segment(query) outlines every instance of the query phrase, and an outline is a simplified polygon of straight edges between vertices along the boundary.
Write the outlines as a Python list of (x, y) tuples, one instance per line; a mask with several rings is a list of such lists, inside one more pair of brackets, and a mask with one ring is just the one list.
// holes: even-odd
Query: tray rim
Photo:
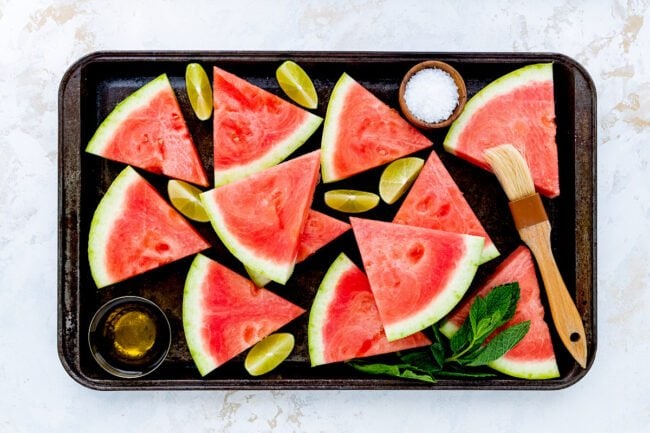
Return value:
[[(102, 50), (92, 52), (80, 58), (69, 66), (61, 78), (58, 91), (58, 199), (57, 214), (58, 230), (57, 253), (57, 350), (59, 359), (65, 371), (77, 382), (85, 387), (96, 390), (333, 390), (558, 390), (574, 385), (591, 370), (597, 351), (597, 150), (597, 94), (595, 84), (588, 71), (576, 60), (564, 54), (555, 52), (462, 52), (442, 51), (438, 52), (418, 51), (273, 51), (254, 50), (248, 51), (224, 50)], [(591, 329), (592, 340), (587, 366), (568, 380), (562, 378), (540, 381), (526, 381), (514, 384), (508, 379), (490, 379), (490, 384), (479, 385), (444, 379), (434, 385), (428, 384), (387, 379), (373, 379), (373, 375), (362, 379), (312, 379), (313, 383), (305, 384), (311, 379), (287, 378), (272, 383), (256, 380), (227, 379), (217, 382), (203, 380), (167, 379), (149, 380), (145, 377), (139, 380), (107, 379), (98, 380), (84, 375), (66, 353), (62, 329), (64, 321), (62, 303), (65, 296), (65, 273), (62, 254), (64, 248), (65, 178), (64, 137), (65, 123), (63, 106), (66, 89), (73, 75), (89, 64), (116, 61), (122, 62), (137, 61), (171, 61), (181, 58), (204, 58), (237, 60), (252, 57), (267, 60), (285, 58), (311, 59), (315, 61), (340, 61), (345, 58), (362, 59), (367, 62), (418, 60), (426, 58), (451, 59), (467, 63), (501, 63), (519, 60), (528, 62), (541, 61), (557, 61), (569, 66), (580, 75), (589, 92), (591, 110), (589, 134), (591, 138), (589, 142), (591, 165), (589, 185), (592, 193), (592, 203), (590, 211), (591, 230), (589, 244), (591, 263), (591, 293), (590, 312), (593, 319)], [(77, 318), (80, 309), (77, 304)]]

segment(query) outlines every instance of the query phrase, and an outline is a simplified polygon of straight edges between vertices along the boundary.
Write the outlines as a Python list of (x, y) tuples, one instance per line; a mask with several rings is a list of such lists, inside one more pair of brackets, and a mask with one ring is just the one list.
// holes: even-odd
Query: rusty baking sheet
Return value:
[[(288, 360), (270, 374), (255, 379), (245, 372), (242, 354), (202, 379), (191, 360), (184, 338), (181, 317), (182, 290), (191, 257), (98, 291), (91, 277), (86, 253), (90, 219), (101, 197), (124, 165), (84, 153), (85, 146), (102, 119), (127, 95), (161, 73), (168, 73), (207, 172), (212, 172), (212, 121), (199, 122), (193, 114), (184, 90), (184, 72), (188, 62), (200, 62), (208, 72), (215, 64), (283, 97), (274, 77), (276, 68), (286, 59), (294, 59), (310, 73), (320, 98), (316, 113), (324, 117), (330, 92), (342, 72), (347, 72), (395, 109), (400, 78), (417, 62), (430, 59), (448, 62), (465, 77), (469, 97), (501, 75), (533, 62), (553, 62), (558, 146), (560, 165), (561, 196), (545, 202), (553, 229), (552, 240), (558, 264), (585, 324), (590, 366), (596, 351), (596, 124), (596, 92), (588, 73), (575, 61), (563, 55), (548, 53), (411, 53), (326, 52), (101, 52), (88, 55), (72, 65), (61, 81), (59, 96), (58, 320), (58, 352), (64, 368), (78, 382), (93, 389), (432, 389), (560, 389), (575, 383), (588, 372), (575, 364), (553, 333), (561, 376), (553, 380), (531, 381), (503, 376), (483, 379), (442, 379), (433, 384), (364, 375), (343, 364), (309, 367), (306, 336), (307, 313), (284, 328), (296, 336), (296, 348)], [(172, 323), (173, 344), (168, 357), (157, 371), (140, 379), (119, 379), (104, 372), (91, 357), (86, 337), (91, 316), (103, 302), (121, 295), (138, 295), (151, 299), (163, 308)], [(434, 141), (433, 151), (437, 152), (503, 255), (481, 267), (475, 281), (480, 281), (520, 243), (509, 214), (505, 196), (495, 177), (443, 151), (441, 145), (447, 129), (424, 133)], [(338, 253), (345, 250), (356, 263), (361, 263), (350, 231), (301, 264), (285, 287), (272, 283), (268, 288), (308, 310), (321, 278)], [(220, 243), (209, 224), (196, 224), (197, 229), (215, 246), (206, 253), (242, 274), (243, 268)], [(374, 190), (382, 169), (376, 169), (337, 184), (343, 187)], [(390, 221), (401, 202), (391, 206), (383, 204), (364, 216)], [(323, 200), (324, 184), (318, 185), (313, 208), (342, 219), (347, 217), (325, 207)], [(164, 196), (167, 179), (140, 171)], [(320, 144), (320, 129), (296, 154), (317, 150)], [(426, 158), (430, 149), (417, 154)]]

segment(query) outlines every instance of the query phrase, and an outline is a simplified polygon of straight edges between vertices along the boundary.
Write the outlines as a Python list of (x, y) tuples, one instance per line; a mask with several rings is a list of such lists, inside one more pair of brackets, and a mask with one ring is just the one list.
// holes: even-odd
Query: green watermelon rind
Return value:
[(126, 98), (117, 105), (101, 123), (86, 147), (86, 152), (100, 156), (102, 156), (112, 137), (117, 127), (130, 117), (133, 112), (144, 107), (159, 94), (172, 87), (166, 74), (162, 74), (153, 80), (144, 85)]
[(106, 268), (106, 247), (108, 243), (108, 239), (115, 221), (121, 213), (126, 196), (126, 192), (130, 186), (139, 181), (140, 177), (136, 171), (130, 166), (127, 166), (114, 180), (100, 201), (93, 215), (90, 225), (88, 244), (88, 258), (92, 277), (96, 284), (98, 289), (105, 287), (113, 283)]
[(480, 260), (480, 264), (483, 264), (501, 255), (500, 254), (500, 253), (494, 244), (493, 242), (492, 244), (485, 246), (482, 252)]
[(264, 275), (264, 274), (256, 271), (248, 266), (244, 265), (245, 270), (249, 276), (251, 280), (256, 286), (261, 288), (269, 284), (272, 280)]
[(507, 375), (518, 378), (536, 380), (556, 378), (560, 376), (559, 370), (555, 359), (551, 359), (542, 361), (514, 362), (502, 357), (488, 364), (488, 366), (495, 370)]
[[(460, 116), (452, 123), (444, 140), (443, 146), (446, 151), (455, 155), (457, 146), (461, 134), (476, 112), (480, 110), (485, 104), (497, 97), (511, 92), (515, 89), (527, 84), (534, 82), (544, 82), (553, 80), (553, 74), (552, 63), (539, 63), (526, 66), (511, 72), (498, 78), (480, 90), (471, 98), (467, 102)], [(495, 143), (496, 146), (504, 143)]]
[(324, 352), (325, 345), (322, 330), (328, 316), (327, 312), (334, 299), (335, 289), (343, 275), (356, 265), (343, 253), (341, 253), (334, 261), (326, 273), (318, 288), (311, 307), (308, 323), (308, 348), (311, 365), (312, 367), (324, 364), (326, 363)]
[(252, 249), (245, 246), (238, 241), (231, 233), (224, 223), (225, 219), (218, 205), (215, 201), (210, 199), (210, 190), (199, 195), (200, 198), (207, 212), (210, 217), (211, 225), (226, 248), (248, 268), (254, 270), (259, 277), (265, 277), (281, 284), (285, 284), (288, 280), (293, 272), (295, 266), (295, 262), (290, 266), (260, 257)]
[(223, 170), (215, 168), (214, 173), (214, 181), (215, 187), (225, 185), (244, 178), (248, 176), (274, 166), (285, 160), (290, 155), (304, 144), (316, 131), (323, 121), (321, 117), (317, 116), (305, 110), (306, 115), (305, 120), (287, 137), (275, 145), (272, 150), (268, 152), (256, 160), (242, 165), (236, 166)]
[[(559, 377), (560, 375), (557, 363), (554, 357), (547, 360), (519, 362), (514, 362), (503, 357), (488, 363), (489, 367), (497, 371), (510, 376), (518, 378), (533, 380), (551, 379)], [(440, 332), (448, 338), (451, 339), (458, 330), (458, 326), (448, 320), (439, 327)]]
[(339, 118), (345, 102), (347, 94), (352, 86), (356, 83), (347, 73), (343, 73), (333, 89), (329, 100), (323, 127), (321, 143), (321, 161), (322, 179), (325, 184), (339, 180), (334, 171), (334, 155), (336, 148), (336, 138), (338, 135)]
[(384, 325), (386, 336), (390, 342), (410, 335), (422, 330), (444, 318), (461, 300), (471, 285), (479, 265), (484, 243), (484, 237), (469, 235), (461, 235), (465, 246), (465, 253), (455, 265), (455, 269), (441, 293), (419, 312), (396, 323)]
[(182, 316), (183, 328), (186, 340), (191, 356), (201, 375), (204, 376), (219, 366), (209, 354), (209, 348), (204, 347), (204, 339), (202, 335), (202, 326), (204, 313), (204, 309), (202, 305), (202, 282), (204, 281), (207, 270), (211, 260), (202, 254), (197, 254), (191, 265), (187, 275), (184, 287), (182, 307)]
[(440, 332), (448, 338), (451, 339), (452, 336), (458, 331), (459, 327), (449, 321), (444, 321), (439, 327)]

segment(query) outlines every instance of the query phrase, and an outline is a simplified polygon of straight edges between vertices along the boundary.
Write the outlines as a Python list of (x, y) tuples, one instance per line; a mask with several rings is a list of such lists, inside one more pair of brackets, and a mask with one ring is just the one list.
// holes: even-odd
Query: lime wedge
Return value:
[(251, 376), (257, 376), (265, 374), (271, 371), (286, 359), (294, 348), (295, 341), (293, 335), (289, 333), (276, 333), (266, 337), (253, 346), (246, 356), (245, 363), (245, 368)]
[(210, 220), (199, 197), (202, 192), (201, 190), (183, 181), (177, 180), (170, 180), (168, 183), (168, 192), (169, 198), (173, 206), (180, 212), (187, 217), (195, 221), (202, 222), (206, 222)]
[(361, 213), (372, 209), (378, 205), (379, 201), (379, 196), (371, 192), (343, 189), (333, 190), (325, 192), (324, 196), (325, 202), (330, 208), (343, 212), (350, 213)]
[(379, 193), (383, 201), (389, 204), (395, 203), (408, 189), (414, 182), (421, 170), (424, 163), (423, 159), (415, 157), (406, 157), (394, 161), (385, 168), (381, 176), (379, 186)]
[(276, 77), (280, 86), (290, 99), (302, 106), (311, 109), (317, 108), (318, 102), (318, 97), (313, 83), (308, 75), (299, 65), (292, 61), (286, 60), (276, 71)]
[(205, 120), (209, 119), (212, 113), (213, 105), (212, 90), (210, 82), (206, 73), (202, 66), (197, 63), (191, 63), (187, 65), (185, 77), (187, 94), (191, 105), (197, 117), (201, 120)]

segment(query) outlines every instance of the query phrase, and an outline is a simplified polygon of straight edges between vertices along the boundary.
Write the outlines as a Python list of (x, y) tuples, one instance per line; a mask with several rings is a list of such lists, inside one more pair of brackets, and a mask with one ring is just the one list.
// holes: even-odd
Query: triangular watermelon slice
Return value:
[(529, 166), (536, 187), (539, 193), (551, 198), (558, 196), (560, 192), (559, 183), (558, 153), (555, 139), (556, 133), (553, 74), (552, 63), (530, 65), (514, 71), (492, 82), (475, 94), (467, 103), (462, 113), (452, 124), (444, 141), (444, 149), (486, 170), (492, 171), (484, 156), (484, 151), (490, 147), (509, 143), (516, 147), (525, 158)]
[(384, 164), (432, 145), (431, 141), (419, 132), (396, 112), (351, 77), (344, 73), (339, 79), (332, 92), (328, 105), (322, 136), (322, 171), (323, 181), (327, 183), (343, 179), (364, 171)]
[(494, 244), (469, 205), (455, 182), (440, 160), (434, 150), (427, 160), (414, 184), (394, 218), (392, 222), (427, 228), (481, 236), (485, 239), (480, 264), (497, 257), (499, 253)]
[(311, 365), (313, 366), (382, 354), (429, 345), (431, 341), (421, 332), (391, 342), (387, 340), (367, 277), (343, 252), (330, 267), (321, 283), (314, 299), (310, 313), (308, 329), (308, 342)]
[(99, 126), (86, 148), (87, 152), (109, 159), (128, 164), (157, 174), (161, 174), (204, 186), (209, 186), (206, 174), (167, 75), (163, 74), (134, 92), (115, 107)]
[(267, 290), (255, 287), (252, 282), (205, 256), (198, 254), (192, 264), (186, 279), (183, 298), (183, 327), (187, 343), (192, 357), (200, 373), (204, 376), (305, 312), (301, 307), (297, 306)]
[[(321, 248), (340, 236), (350, 228), (349, 224), (310, 208), (305, 225), (299, 239), (299, 245), (296, 263), (299, 263), (305, 260)], [(271, 281), (267, 278), (248, 268), (246, 270), (254, 283), (259, 287), (263, 287)]]
[(544, 310), (540, 300), (540, 291), (532, 257), (529, 250), (525, 246), (520, 246), (499, 265), (495, 271), (479, 289), (459, 305), (456, 311), (447, 318), (440, 329), (442, 333), (450, 338), (457, 332), (469, 313), (470, 306), (476, 296), (484, 296), (496, 286), (518, 281), (520, 289), (520, 298), (517, 305), (514, 317), (503, 326), (507, 327), (527, 320), (531, 321), (530, 329), (521, 341), (503, 356), (488, 365), (494, 369), (510, 376), (529, 379), (543, 379), (559, 377), (559, 372), (553, 348), (549, 329), (544, 319)]
[(91, 273), (99, 289), (203, 250), (210, 246), (180, 214), (168, 204), (150, 184), (131, 167), (127, 166), (112, 183), (101, 200), (91, 220), (88, 245), (88, 255)]
[(312, 135), (322, 122), (321, 118), (218, 67), (214, 67), (213, 81), (214, 119), (214, 168), (215, 186), (227, 184), (277, 164), (285, 159), (298, 148)]
[(393, 341), (426, 328), (444, 317), (461, 299), (471, 284), (479, 263), (484, 241), (482, 237), (461, 234), (366, 219), (350, 218), (353, 230), (376, 303), (389, 341)]
[(318, 178), (320, 151), (315, 151), (252, 175), (246, 178), (208, 191), (200, 195), (214, 229), (227, 248), (248, 268), (280, 284), (286, 283), (293, 271), (298, 253), (299, 241), (312, 201)]
[(301, 262), (305, 260), (321, 248), (340, 236), (351, 228), (349, 224), (338, 219), (319, 212), (312, 209), (309, 211), (306, 222), (300, 237), (297, 262)]

